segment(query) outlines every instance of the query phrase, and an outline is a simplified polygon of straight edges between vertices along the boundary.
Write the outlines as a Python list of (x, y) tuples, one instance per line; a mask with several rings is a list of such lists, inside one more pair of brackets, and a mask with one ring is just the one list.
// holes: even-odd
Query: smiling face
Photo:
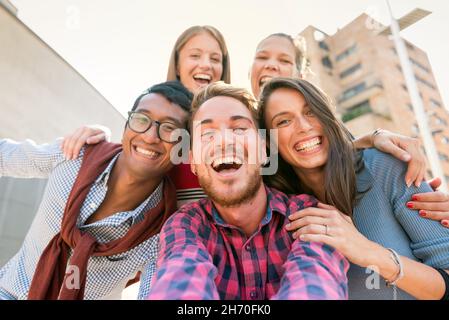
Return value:
[(236, 99), (224, 96), (216, 96), (203, 103), (195, 114), (193, 120), (191, 161), (192, 171), (197, 174), (200, 184), (212, 201), (222, 206), (229, 207), (245, 203), (253, 198), (262, 186), (262, 179), (260, 175), (261, 159), (252, 156), (261, 150), (265, 150), (264, 144), (259, 137), (256, 125), (250, 112), (244, 104)]
[(177, 72), (180, 80), (184, 86), (188, 88), (193, 93), (197, 92), (200, 88), (209, 84), (221, 80), (223, 69), (223, 62), (222, 52), (219, 44), (213, 36), (206, 32), (202, 32), (189, 39), (181, 49), (179, 53)]
[(277, 143), (279, 152), (283, 159), (293, 167), (296, 172), (301, 172), (305, 173), (311, 171), (322, 170), (328, 159), (329, 143), (327, 138), (324, 134), (322, 125), (316, 116), (311, 110), (302, 94), (293, 89), (285, 88), (281, 88), (274, 91), (270, 96), (266, 105), (264, 121), (268, 129), (278, 129), (278, 139)]
[(294, 77), (299, 75), (297, 70), (295, 49), (289, 39), (279, 36), (271, 36), (261, 42), (257, 48), (250, 74), (252, 92), (257, 98), (259, 95), (263, 84), (274, 77)]
[[(157, 133), (157, 126), (154, 122), (147, 131), (143, 133), (137, 133), (131, 130), (127, 124), (122, 138), (123, 152), (123, 161), (126, 165), (127, 169), (139, 176), (147, 178), (164, 176), (173, 166), (170, 160), (170, 152), (174, 145), (160, 140)], [(167, 122), (173, 125), (173, 128), (185, 128), (189, 114), (179, 106), (167, 100), (163, 95), (152, 93), (143, 97), (140, 102), (135, 111), (143, 113), (153, 120), (161, 122)]]

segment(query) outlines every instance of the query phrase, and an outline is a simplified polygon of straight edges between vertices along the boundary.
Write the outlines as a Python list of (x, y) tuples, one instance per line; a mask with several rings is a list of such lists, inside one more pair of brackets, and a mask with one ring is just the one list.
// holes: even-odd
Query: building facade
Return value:
[[(337, 113), (354, 135), (358, 136), (372, 131), (378, 128), (384, 128), (404, 135), (419, 137), (418, 127), (412, 107), (410, 98), (393, 41), (387, 36), (378, 34), (379, 29), (373, 28), (373, 18), (363, 14), (339, 30), (333, 35), (328, 35), (313, 26), (309, 26), (300, 33), (305, 38), (307, 45), (307, 54), (310, 68), (309, 79), (318, 85), (331, 97), (337, 108)], [(408, 41), (405, 41), (409, 56), (412, 64), (422, 100), (427, 114), (428, 121), (440, 158), (446, 181), (449, 182), (449, 113), (444, 106), (427, 56), (425, 52)]]

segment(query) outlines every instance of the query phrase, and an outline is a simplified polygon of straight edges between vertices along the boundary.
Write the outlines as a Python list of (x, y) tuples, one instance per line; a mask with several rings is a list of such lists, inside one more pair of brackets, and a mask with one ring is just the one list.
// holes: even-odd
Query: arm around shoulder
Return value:
[(60, 139), (50, 144), (43, 144), (39, 145), (31, 140), (26, 140), (22, 142), (17, 142), (10, 139), (0, 139), (0, 176), (4, 176), (20, 178), (47, 178), (57, 163), (64, 160), (62, 152), (60, 148)]

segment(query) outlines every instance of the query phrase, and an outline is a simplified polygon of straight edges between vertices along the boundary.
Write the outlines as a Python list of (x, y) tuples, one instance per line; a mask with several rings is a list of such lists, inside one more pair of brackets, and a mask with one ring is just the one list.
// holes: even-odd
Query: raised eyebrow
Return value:
[(258, 50), (257, 52), (256, 50), (256, 55), (259, 54), (266, 54), (269, 52), (266, 50)]
[(273, 116), (271, 120), (272, 124), (273, 122), (277, 117), (288, 114), (291, 112), (285, 111), (278, 113)]
[(213, 120), (211, 119), (205, 119), (201, 121), (194, 127), (197, 128), (199, 126), (207, 124), (209, 124), (213, 123)]
[(288, 54), (283, 53), (278, 56), (281, 58), (289, 58), (287, 59), (293, 60), (294, 58)]
[[(161, 121), (159, 122), (166, 122), (166, 120), (167, 120), (171, 121), (180, 126), (183, 124), (177, 119), (170, 116), (166, 116), (168, 117), (163, 117)], [(139, 108), (134, 111), (136, 112), (143, 113), (147, 115), (151, 118), (151, 112), (145, 109), (143, 109)]]
[(254, 123), (252, 120), (252, 119), (249, 118), (244, 116), (237, 115), (235, 116), (231, 116), (231, 121), (245, 120), (251, 123), (251, 124), (255, 124)]
[(222, 58), (222, 54), (218, 52), (213, 52), (212, 51), (211, 56), (215, 58), (220, 58), (221, 59)]
[(178, 119), (168, 116), (166, 117), (164, 117), (162, 122), (166, 122), (166, 120), (168, 120), (174, 122), (176, 125), (181, 126), (182, 124)]

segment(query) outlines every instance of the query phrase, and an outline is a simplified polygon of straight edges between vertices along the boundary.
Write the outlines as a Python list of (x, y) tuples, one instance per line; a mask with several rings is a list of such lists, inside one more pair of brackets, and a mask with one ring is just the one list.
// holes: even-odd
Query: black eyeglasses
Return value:
[(143, 133), (147, 131), (152, 127), (153, 123), (157, 126), (157, 132), (159, 139), (165, 142), (174, 144), (180, 141), (180, 137), (176, 134), (171, 134), (176, 130), (180, 128), (173, 124), (168, 122), (160, 122), (152, 119), (145, 114), (137, 111), (129, 111), (128, 114), (128, 119), (127, 124), (129, 128), (133, 131), (137, 133)]

